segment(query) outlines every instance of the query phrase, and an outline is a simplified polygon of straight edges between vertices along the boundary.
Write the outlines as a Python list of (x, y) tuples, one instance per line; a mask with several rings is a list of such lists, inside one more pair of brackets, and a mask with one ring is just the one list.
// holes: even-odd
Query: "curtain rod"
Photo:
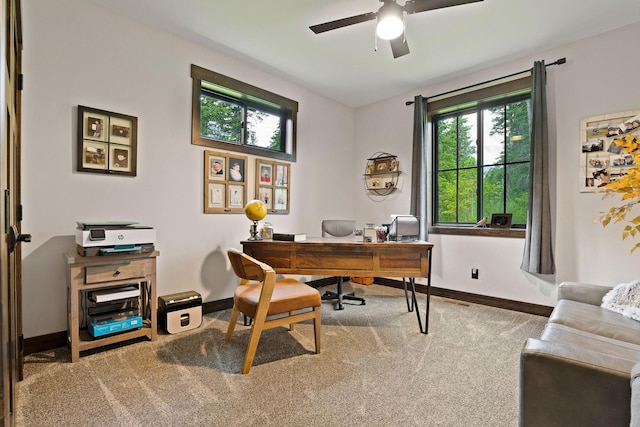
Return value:
[[(511, 77), (530, 71), (532, 70), (530, 69), (525, 70), (500, 77), (471, 85), (442, 93), (426, 98), (433, 98), (442, 96), (446, 95), (450, 93), (461, 91), (472, 88), (476, 86), (482, 85)], [(564, 64), (566, 63), (566, 56), (551, 63), (545, 65), (545, 67)], [(414, 104), (413, 100), (409, 101), (406, 101), (405, 104), (407, 106)]]

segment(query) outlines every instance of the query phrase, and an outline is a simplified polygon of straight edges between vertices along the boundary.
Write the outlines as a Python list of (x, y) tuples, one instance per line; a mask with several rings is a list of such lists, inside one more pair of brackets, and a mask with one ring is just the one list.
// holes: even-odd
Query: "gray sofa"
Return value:
[(520, 427), (581, 426), (640, 426), (640, 322), (612, 311), (600, 307), (603, 296), (612, 288), (572, 282), (564, 282), (559, 286), (558, 301), (540, 338), (532, 338), (527, 341), (521, 353), (520, 366)]

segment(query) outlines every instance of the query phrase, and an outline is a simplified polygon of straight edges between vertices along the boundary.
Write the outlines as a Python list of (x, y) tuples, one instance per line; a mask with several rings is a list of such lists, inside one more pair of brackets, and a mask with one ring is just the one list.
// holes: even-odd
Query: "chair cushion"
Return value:
[(635, 344), (640, 344), (640, 322), (621, 315), (610, 310), (605, 309), (599, 306), (568, 300), (559, 300), (548, 321), (554, 323), (561, 324), (598, 335)]
[[(317, 307), (321, 305), (321, 297), (318, 290), (297, 280), (289, 278), (276, 280), (269, 309), (267, 314), (272, 315), (279, 314), (310, 307)], [(255, 315), (261, 292), (262, 284), (250, 284), (237, 287), (234, 293), (234, 300), (239, 311), (250, 317), (255, 317)]]

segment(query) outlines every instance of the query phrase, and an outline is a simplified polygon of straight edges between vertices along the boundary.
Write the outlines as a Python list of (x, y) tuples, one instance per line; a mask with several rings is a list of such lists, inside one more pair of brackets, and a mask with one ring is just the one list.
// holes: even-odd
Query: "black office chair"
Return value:
[[(352, 220), (322, 220), (322, 237), (345, 237), (355, 235), (356, 221)], [(366, 304), (365, 298), (356, 297), (354, 293), (344, 293), (343, 286), (344, 277), (338, 277), (336, 292), (326, 291), (322, 296), (322, 300), (337, 300), (336, 310), (343, 310), (343, 300), (347, 300), (360, 301), (362, 306)]]

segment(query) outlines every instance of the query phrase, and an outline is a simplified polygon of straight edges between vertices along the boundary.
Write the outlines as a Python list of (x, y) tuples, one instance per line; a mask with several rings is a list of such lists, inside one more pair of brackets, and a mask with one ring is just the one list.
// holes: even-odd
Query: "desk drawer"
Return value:
[(141, 278), (145, 276), (145, 261), (136, 261), (134, 262), (126, 262), (97, 266), (92, 266), (86, 267), (85, 283), (88, 284), (136, 278)]

